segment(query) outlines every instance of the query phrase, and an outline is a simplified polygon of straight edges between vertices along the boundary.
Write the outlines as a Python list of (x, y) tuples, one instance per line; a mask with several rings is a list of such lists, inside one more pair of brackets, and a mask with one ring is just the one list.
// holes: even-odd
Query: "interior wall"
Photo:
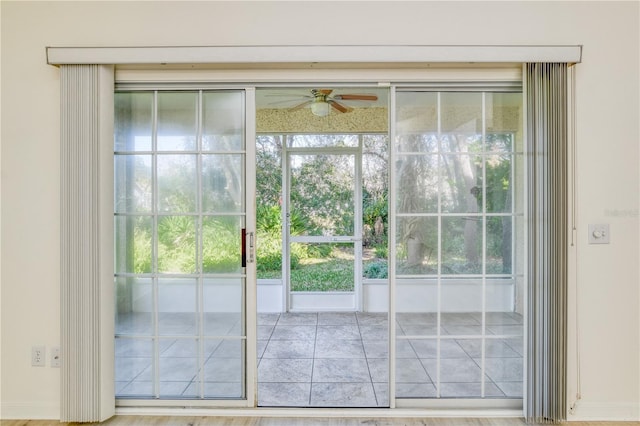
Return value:
[[(574, 407), (569, 420), (592, 419), (636, 420), (640, 417), (639, 222), (639, 78), (639, 8), (637, 2), (483, 2), (267, 2), (2, 2), (1, 6), (1, 120), (1, 289), (1, 418), (59, 418), (59, 370), (50, 367), (50, 348), (59, 345), (59, 178), (59, 77), (57, 68), (46, 65), (45, 46), (259, 45), (424, 44), (584, 45), (583, 62), (576, 67), (576, 131), (577, 143), (576, 244), (571, 253), (577, 253), (570, 302), (572, 317), (569, 332), (569, 404), (575, 401), (579, 365), (582, 398)], [(587, 226), (591, 223), (610, 223), (610, 245), (587, 245)], [(30, 367), (31, 346), (47, 345), (47, 367)], [(340, 30), (310, 31), (310, 17), (325, 17)], [(580, 365), (575, 348), (580, 350)]]

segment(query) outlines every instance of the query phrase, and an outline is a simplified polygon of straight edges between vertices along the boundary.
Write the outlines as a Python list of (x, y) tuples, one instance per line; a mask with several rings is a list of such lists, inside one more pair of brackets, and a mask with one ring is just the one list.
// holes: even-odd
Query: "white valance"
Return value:
[(53, 65), (76, 64), (113, 64), (117, 65), (132, 64), (233, 64), (332, 63), (354, 64), (373, 63), (492, 63), (554, 62), (575, 63), (581, 62), (582, 46), (576, 45), (348, 45), (272, 46), (165, 46), (143, 47), (46, 47), (47, 63)]

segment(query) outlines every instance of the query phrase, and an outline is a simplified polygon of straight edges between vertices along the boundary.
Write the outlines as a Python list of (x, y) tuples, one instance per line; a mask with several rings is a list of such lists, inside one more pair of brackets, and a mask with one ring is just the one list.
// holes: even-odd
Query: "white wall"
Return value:
[[(639, 131), (638, 127), (639, 13), (638, 2), (421, 2), (285, 3), (157, 2), (2, 2), (1, 7), (2, 76), (1, 191), (1, 306), (2, 418), (59, 418), (59, 369), (30, 367), (30, 347), (37, 344), (59, 345), (59, 120), (58, 69), (45, 65), (45, 46), (327, 44), (584, 44), (583, 63), (577, 66), (577, 129), (578, 145), (577, 230), (577, 292), (571, 291), (571, 312), (578, 308), (579, 322), (570, 329), (571, 396), (576, 395), (576, 339), (579, 335), (582, 399), (569, 419), (638, 419), (640, 410), (639, 313)], [(587, 246), (587, 224), (604, 222), (611, 224), (611, 245)], [(322, 16), (328, 23), (325, 31), (317, 31), (314, 19)]]

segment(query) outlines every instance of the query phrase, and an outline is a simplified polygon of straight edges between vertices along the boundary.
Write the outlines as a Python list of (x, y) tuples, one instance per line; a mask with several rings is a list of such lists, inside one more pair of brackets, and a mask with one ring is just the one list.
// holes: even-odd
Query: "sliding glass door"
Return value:
[(244, 399), (247, 393), (245, 386), (247, 342), (245, 312), (246, 300), (247, 262), (252, 260), (246, 248), (253, 242), (246, 232), (248, 210), (253, 196), (247, 188), (247, 154), (245, 138), (245, 95), (243, 91), (157, 91), (139, 91), (117, 92), (115, 96), (115, 209), (116, 365), (115, 378), (117, 399), (205, 399), (209, 398)]
[(396, 325), (395, 334), (395, 396), (400, 399), (415, 398), (522, 398), (523, 382), (523, 247), (523, 149), (521, 93), (398, 91), (395, 97), (392, 180), (393, 192), (391, 204), (393, 211), (391, 254)]

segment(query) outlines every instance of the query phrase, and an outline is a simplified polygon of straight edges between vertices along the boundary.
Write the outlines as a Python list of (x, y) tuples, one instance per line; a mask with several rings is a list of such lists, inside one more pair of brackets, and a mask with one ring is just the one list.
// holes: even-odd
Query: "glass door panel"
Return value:
[(243, 91), (195, 91), (173, 92), (151, 91), (147, 92), (117, 92), (115, 96), (115, 183), (116, 333), (116, 397), (142, 399), (245, 399), (246, 332), (245, 309), (247, 272), (242, 240), (247, 221), (247, 199), (253, 196), (247, 192), (246, 173), (247, 153), (244, 140), (245, 100)]
[(392, 248), (394, 259), (393, 269), (396, 321), (396, 398), (428, 398), (501, 399), (522, 397), (522, 309), (520, 305), (524, 287), (520, 260), (523, 254), (522, 228), (522, 149), (518, 141), (522, 139), (521, 93), (397, 92), (394, 155), (394, 224)]

